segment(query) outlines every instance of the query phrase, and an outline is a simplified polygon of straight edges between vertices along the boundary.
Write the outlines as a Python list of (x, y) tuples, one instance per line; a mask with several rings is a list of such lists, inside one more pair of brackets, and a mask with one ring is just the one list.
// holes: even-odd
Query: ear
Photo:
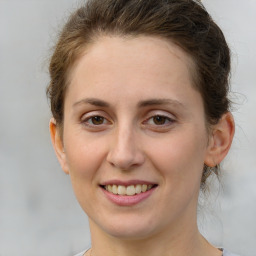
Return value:
[(56, 122), (54, 118), (51, 118), (49, 125), (50, 132), (51, 138), (52, 143), (57, 157), (60, 164), (63, 170), (66, 174), (69, 174), (68, 165), (67, 166), (66, 154), (64, 148), (62, 139), (59, 128), (57, 127)]
[(235, 130), (235, 126), (233, 117), (231, 113), (227, 111), (221, 118), (217, 124), (212, 127), (209, 139), (206, 156), (205, 159), (205, 164), (210, 167), (214, 167), (218, 164), (224, 159), (228, 152), (232, 143), (233, 138)]

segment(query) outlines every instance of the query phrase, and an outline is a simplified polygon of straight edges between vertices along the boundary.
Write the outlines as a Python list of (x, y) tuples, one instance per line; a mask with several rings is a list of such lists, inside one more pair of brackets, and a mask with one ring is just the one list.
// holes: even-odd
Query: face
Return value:
[[(60, 153), (59, 157), (63, 170), (69, 173), (75, 194), (83, 210), (88, 214), (91, 224), (107, 234), (126, 238), (145, 237), (169, 230), (177, 230), (185, 225), (195, 225), (197, 201), (203, 166), (209, 154), (209, 138), (205, 124), (203, 103), (200, 93), (193, 88), (191, 74), (194, 66), (188, 55), (175, 45), (162, 39), (151, 37), (126, 38), (116, 37), (102, 37), (87, 49), (71, 71), (70, 82), (65, 98), (63, 140), (59, 144)], [(57, 130), (55, 137), (60, 138)]]

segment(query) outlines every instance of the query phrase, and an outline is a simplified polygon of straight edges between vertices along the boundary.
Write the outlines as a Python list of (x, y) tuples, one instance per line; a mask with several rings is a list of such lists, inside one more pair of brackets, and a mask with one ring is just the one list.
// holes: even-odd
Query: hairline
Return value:
[(202, 93), (199, 88), (200, 81), (200, 77), (198, 69), (199, 67), (196, 60), (192, 54), (184, 47), (173, 38), (168, 38), (167, 36), (150, 33), (141, 32), (141, 33), (137, 32), (136, 34), (120, 32), (116, 31), (93, 31), (89, 37), (89, 41), (88, 39), (83, 42), (78, 49), (73, 52), (74, 56), (72, 62), (68, 64), (65, 80), (63, 98), (63, 114), (61, 122), (57, 122), (57, 127), (59, 127), (62, 135), (64, 131), (64, 120), (65, 116), (64, 112), (66, 95), (70, 86), (72, 82), (72, 74), (82, 57), (86, 55), (86, 54), (90, 49), (92, 47), (100, 40), (105, 37), (110, 37), (108, 38), (114, 37), (121, 38), (129, 40), (136, 39), (142, 37), (146, 37), (157, 38), (165, 41), (170, 44), (174, 45), (184, 52), (187, 57), (186, 62), (187, 67), (191, 78), (191, 84), (194, 89), (199, 92), (202, 98), (204, 107), (204, 111), (205, 123), (207, 130), (209, 130), (211, 126), (210, 122), (207, 119), (205, 103), (203, 99)]

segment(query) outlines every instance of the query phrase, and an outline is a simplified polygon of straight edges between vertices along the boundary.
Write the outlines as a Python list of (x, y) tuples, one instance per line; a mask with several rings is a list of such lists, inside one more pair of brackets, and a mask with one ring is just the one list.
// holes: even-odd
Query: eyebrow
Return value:
[(185, 108), (185, 106), (180, 102), (176, 100), (172, 99), (148, 99), (150, 100), (145, 100), (138, 103), (138, 107), (144, 107), (158, 105), (172, 105), (176, 107), (180, 107)]
[[(185, 106), (180, 102), (176, 100), (172, 99), (167, 99), (163, 98), (165, 99), (150, 99), (141, 101), (137, 104), (138, 108), (141, 108), (149, 106), (164, 105), (172, 105), (176, 107), (180, 107), (185, 108)], [(89, 104), (94, 106), (103, 107), (110, 107), (110, 105), (108, 102), (95, 98), (87, 98), (80, 100), (72, 105), (75, 107), (82, 104)]]
[(75, 106), (83, 104), (88, 104), (100, 107), (108, 107), (111, 105), (105, 101), (95, 98), (86, 98), (84, 99), (83, 99), (73, 104), (73, 107), (77, 107)]

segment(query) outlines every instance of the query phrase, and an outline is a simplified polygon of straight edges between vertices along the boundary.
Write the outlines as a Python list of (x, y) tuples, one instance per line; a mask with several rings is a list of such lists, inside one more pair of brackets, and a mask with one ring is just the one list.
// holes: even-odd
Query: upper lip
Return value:
[(130, 180), (124, 181), (115, 179), (113, 180), (109, 180), (101, 183), (100, 185), (104, 186), (109, 185), (124, 185), (122, 186), (136, 185), (140, 184), (141, 186), (142, 184), (149, 185), (156, 185), (156, 183), (154, 182), (142, 180), (137, 180), (139, 179), (134, 180)]

